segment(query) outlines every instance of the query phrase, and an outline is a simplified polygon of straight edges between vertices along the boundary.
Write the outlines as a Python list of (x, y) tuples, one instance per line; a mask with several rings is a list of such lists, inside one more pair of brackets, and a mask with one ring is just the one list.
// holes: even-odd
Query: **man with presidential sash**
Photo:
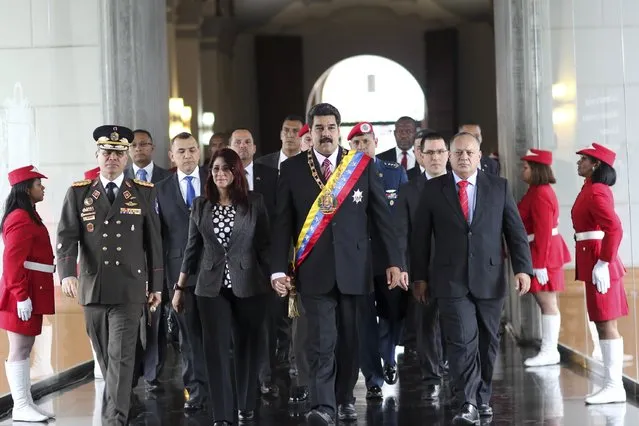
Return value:
[[(280, 296), (285, 297), (294, 287), (299, 292), (308, 322), (307, 352), (310, 369), (309, 385), (311, 405), (307, 418), (311, 425), (334, 425), (336, 415), (342, 421), (355, 421), (357, 417), (354, 406), (353, 390), (356, 383), (359, 370), (357, 320), (357, 302), (371, 292), (370, 263), (367, 259), (369, 248), (369, 220), (376, 224), (384, 246), (387, 282), (390, 288), (400, 286), (407, 289), (407, 281), (402, 272), (402, 257), (396, 245), (396, 237), (383, 188), (371, 158), (360, 152), (346, 150), (339, 147), (340, 113), (333, 105), (323, 103), (313, 107), (307, 116), (313, 142), (313, 148), (282, 163), (278, 185), (276, 213), (273, 226), (272, 286)], [(294, 277), (285, 275), (288, 270), (289, 246), (292, 239), (295, 243)]]

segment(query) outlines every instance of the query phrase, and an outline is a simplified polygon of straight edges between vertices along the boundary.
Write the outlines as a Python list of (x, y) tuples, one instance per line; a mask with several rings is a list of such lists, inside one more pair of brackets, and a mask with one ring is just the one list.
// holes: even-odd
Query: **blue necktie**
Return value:
[(193, 185), (192, 180), (195, 178), (192, 176), (186, 176), (185, 178), (187, 181), (186, 199), (186, 203), (189, 208), (191, 208), (193, 200), (195, 197), (195, 189)]
[(137, 172), (137, 177), (138, 179), (143, 181), (147, 181), (147, 171), (144, 169), (139, 169)]

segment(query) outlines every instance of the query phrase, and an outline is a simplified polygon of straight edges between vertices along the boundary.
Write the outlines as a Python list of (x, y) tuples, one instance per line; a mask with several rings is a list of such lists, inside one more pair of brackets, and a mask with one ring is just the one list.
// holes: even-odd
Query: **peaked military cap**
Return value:
[(98, 148), (107, 150), (120, 151), (128, 150), (131, 143), (132, 143), (134, 136), (132, 131), (126, 127), (114, 125), (104, 125), (95, 129), (93, 133), (93, 137), (97, 144)]

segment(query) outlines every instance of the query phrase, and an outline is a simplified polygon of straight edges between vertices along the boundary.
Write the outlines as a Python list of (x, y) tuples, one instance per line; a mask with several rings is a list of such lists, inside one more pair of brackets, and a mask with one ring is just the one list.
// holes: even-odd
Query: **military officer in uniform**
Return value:
[[(140, 320), (146, 302), (153, 313), (161, 301), (161, 291), (163, 283), (162, 250), (160, 223), (154, 208), (155, 192), (152, 183), (124, 178), (123, 172), (127, 161), (126, 157), (133, 134), (129, 128), (109, 125), (99, 127), (92, 133), (98, 148), (97, 156), (100, 173), (97, 179), (75, 182), (66, 193), (57, 233), (57, 265), (64, 295), (77, 298), (84, 309), (86, 327), (106, 382), (102, 415), (104, 425), (126, 425), (128, 420), (133, 377), (135, 352)], [(80, 251), (79, 278), (78, 284), (76, 261)]]
[[(379, 399), (383, 397), (381, 388), (385, 380), (389, 384), (395, 384), (398, 378), (395, 357), (395, 348), (399, 341), (401, 324), (408, 301), (407, 293), (398, 288), (389, 291), (384, 270), (379, 267), (384, 263), (379, 260), (384, 258), (382, 243), (377, 237), (378, 233), (375, 229), (371, 229), (374, 291), (366, 298), (361, 299), (359, 320), (360, 356), (360, 367), (366, 380), (367, 392), (366, 399)], [(372, 125), (366, 121), (354, 126), (347, 138), (351, 148), (365, 153), (374, 159), (377, 174), (382, 180), (388, 204), (392, 212), (397, 201), (399, 186), (408, 181), (405, 169), (395, 162), (382, 160), (374, 156), (377, 142)], [(379, 315), (379, 326), (376, 319)], [(383, 359), (383, 367), (379, 359)]]

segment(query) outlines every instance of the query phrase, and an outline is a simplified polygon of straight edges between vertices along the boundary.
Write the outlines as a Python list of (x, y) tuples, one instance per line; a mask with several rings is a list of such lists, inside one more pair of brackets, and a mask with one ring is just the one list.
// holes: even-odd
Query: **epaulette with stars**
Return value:
[(383, 160), (383, 165), (388, 168), (395, 169), (399, 168), (401, 166), (396, 162)]
[(89, 185), (92, 181), (87, 179), (85, 180), (84, 180), (73, 182), (72, 186), (75, 187), (80, 187)]
[(137, 179), (133, 179), (133, 182), (141, 186), (150, 187), (154, 187), (154, 184), (149, 182)]

